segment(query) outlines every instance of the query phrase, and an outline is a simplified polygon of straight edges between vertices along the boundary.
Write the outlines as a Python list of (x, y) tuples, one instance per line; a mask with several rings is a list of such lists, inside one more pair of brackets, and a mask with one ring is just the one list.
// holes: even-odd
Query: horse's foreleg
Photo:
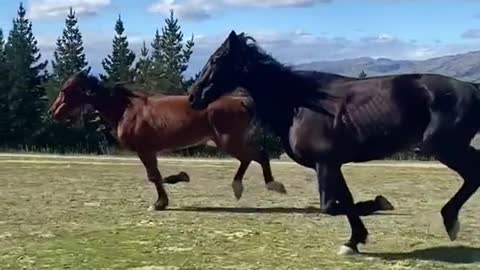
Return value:
[(358, 253), (358, 243), (366, 243), (368, 232), (364, 225), (355, 208), (353, 197), (345, 181), (339, 165), (329, 165), (321, 163), (317, 163), (316, 166), (317, 176), (319, 184), (319, 190), (321, 199), (320, 201), (321, 209), (330, 208), (332, 204), (335, 204), (335, 197), (339, 203), (338, 205), (342, 212), (342, 214), (347, 216), (351, 229), (351, 235), (349, 239), (340, 250), (340, 255), (348, 255), (354, 253)]
[(331, 180), (332, 176), (330, 175), (330, 171), (328, 167), (323, 164), (317, 163), (315, 168), (317, 176), (318, 186), (318, 190), (320, 198), (320, 211), (326, 214), (333, 215), (345, 214), (345, 211), (341, 208), (337, 202), (335, 194), (336, 186), (335, 188), (336, 183), (335, 180)]
[(460, 228), (460, 224), (458, 221), (458, 216), (462, 207), (471, 196), (476, 192), (480, 185), (479, 177), (480, 170), (478, 169), (480, 165), (480, 152), (471, 146), (468, 146), (460, 148), (448, 147), (449, 148), (440, 151), (436, 151), (435, 155), (437, 159), (451, 169), (455, 171), (463, 178), (464, 182), (457, 192), (444, 206), (441, 210), (441, 214), (443, 218), (444, 225), (450, 239), (454, 241), (457, 237)]
[(270, 161), (268, 153), (264, 151), (261, 151), (254, 160), (261, 165), (265, 184), (267, 190), (275, 191), (282, 194), (286, 194), (287, 192), (285, 186), (280, 182), (275, 180), (273, 176), (270, 164)]
[(169, 201), (168, 196), (165, 189), (164, 189), (162, 181), (162, 177), (158, 169), (157, 162), (156, 154), (153, 152), (143, 152), (138, 154), (138, 155), (144, 166), (146, 170), (148, 180), (155, 185), (158, 197), (156, 202), (149, 208), (155, 210), (164, 210), (168, 205)]
[(241, 197), (243, 193), (244, 188), (242, 183), (244, 175), (251, 161), (239, 161), (241, 162), (239, 167), (234, 177), (234, 179), (232, 183), (232, 188), (235, 196), (238, 201)]

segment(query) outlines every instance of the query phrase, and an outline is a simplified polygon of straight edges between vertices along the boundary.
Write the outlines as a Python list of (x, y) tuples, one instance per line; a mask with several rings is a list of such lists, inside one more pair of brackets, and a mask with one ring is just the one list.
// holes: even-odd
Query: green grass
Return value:
[(237, 168), (238, 162), (192, 162), (164, 161), (159, 165), (164, 176), (184, 170), (191, 175), (192, 183), (167, 186), (171, 202), (168, 212), (150, 212), (146, 210), (155, 198), (154, 188), (144, 179), (144, 170), (140, 163), (132, 161), (94, 160), (95, 164), (85, 164), (89, 160), (11, 157), (1, 156), (0, 161), (0, 269), (216, 269), (357, 269), (480, 269), (480, 231), (478, 219), (480, 203), (476, 194), (465, 206), (461, 215), (462, 228), (457, 242), (450, 242), (441, 224), (439, 210), (461, 185), (457, 175), (446, 169), (371, 167), (346, 167), (344, 171), (348, 182), (357, 200), (369, 199), (380, 193), (390, 199), (397, 209), (384, 215), (371, 216), (363, 219), (370, 232), (369, 244), (359, 247), (367, 254), (349, 258), (336, 255), (338, 248), (348, 238), (349, 230), (346, 218), (321, 215), (308, 210), (319, 205), (313, 172), (297, 165), (273, 164), (273, 171), (277, 180), (284, 183), (288, 191), (287, 195), (276, 194), (265, 190), (259, 166), (253, 164), (247, 171), (244, 196), (239, 202), (234, 197), (229, 184)]

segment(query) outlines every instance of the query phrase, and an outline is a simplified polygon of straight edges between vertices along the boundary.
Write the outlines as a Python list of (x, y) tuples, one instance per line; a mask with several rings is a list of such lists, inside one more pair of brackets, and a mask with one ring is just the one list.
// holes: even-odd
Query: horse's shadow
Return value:
[[(294, 207), (183, 207), (181, 208), (174, 208), (168, 209), (169, 211), (188, 212), (211, 213), (218, 213), (241, 214), (309, 214), (320, 215), (324, 214), (319, 208), (311, 207), (300, 208)], [(404, 214), (387, 211), (388, 212), (376, 212), (369, 215), (402, 215)]]
[(362, 253), (362, 255), (369, 257), (373, 257), (381, 259), (390, 261), (409, 260), (422, 260), (427, 261), (447, 263), (458, 264), (465, 264), (480, 263), (480, 248), (464, 246), (442, 246), (440, 247), (435, 247), (415, 250), (411, 252), (383, 253)]

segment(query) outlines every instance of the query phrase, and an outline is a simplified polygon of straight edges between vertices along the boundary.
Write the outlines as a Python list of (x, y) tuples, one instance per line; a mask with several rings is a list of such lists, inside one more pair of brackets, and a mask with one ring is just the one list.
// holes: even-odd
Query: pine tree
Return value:
[(177, 18), (175, 18), (173, 10), (170, 10), (170, 16), (165, 21), (165, 25), (162, 29), (162, 34), (160, 38), (160, 43), (162, 60), (164, 67), (164, 75), (170, 85), (168, 92), (174, 94), (181, 94), (185, 93), (183, 74), (188, 67), (188, 62), (193, 51), (194, 42), (193, 37), (184, 44), (183, 41), (184, 36)]
[(363, 69), (359, 74), (358, 77), (362, 79), (367, 77), (367, 75)]
[(198, 72), (191, 77), (189, 79), (184, 82), (184, 88), (188, 90), (195, 82), (200, 76), (201, 74), (201, 72)]
[(135, 83), (139, 84), (145, 87), (145, 85), (148, 81), (151, 74), (152, 63), (152, 59), (149, 56), (149, 51), (146, 45), (145, 41), (144, 41), (140, 52), (140, 56), (138, 61), (137, 61), (135, 69), (136, 69), (135, 79)]
[(4, 50), (4, 45), (5, 47), (3, 32), (0, 28), (0, 145), (8, 141), (9, 129), (9, 125), (8, 121), (9, 117), (8, 96), (9, 90), (5, 55)]
[(115, 26), (115, 30), (116, 34), (113, 40), (113, 45), (112, 54), (107, 56), (102, 62), (102, 65), (107, 75), (101, 75), (102, 79), (106, 81), (117, 82), (123, 82), (132, 81), (135, 75), (135, 71), (132, 67), (133, 63), (135, 60), (135, 53), (128, 48), (129, 44), (127, 40), (127, 36), (124, 33), (125, 29), (122, 21), (120, 15), (119, 16)]
[(65, 28), (62, 36), (58, 38), (56, 44), (57, 46), (54, 52), (54, 60), (52, 61), (53, 75), (56, 81), (61, 83), (75, 73), (87, 67), (88, 65), (84, 51), (82, 36), (78, 26), (78, 21), (75, 13), (71, 7), (69, 13), (65, 21)]
[(10, 132), (12, 136), (12, 143), (17, 145), (30, 143), (32, 139), (32, 134), (41, 126), (42, 114), (45, 110), (45, 91), (42, 85), (45, 79), (42, 73), (46, 69), (47, 61), (41, 62), (41, 55), (35, 38), (32, 31), (32, 23), (25, 17), (26, 11), (21, 2), (16, 17), (13, 21), (13, 26), (9, 34), (5, 49), (5, 57), (10, 88), (9, 97), (10, 115), (15, 117), (10, 119)]
[[(40, 146), (62, 152), (67, 149), (73, 150), (102, 152), (98, 150), (104, 145), (106, 139), (104, 134), (98, 130), (105, 130), (104, 124), (99, 120), (98, 113), (84, 110), (78, 117), (80, 125), (74, 127), (70, 124), (56, 122), (49, 118), (45, 118), (37, 140), (37, 142)], [(90, 70), (84, 51), (82, 36), (78, 26), (78, 21), (74, 11), (70, 7), (70, 11), (65, 20), (65, 27), (61, 35), (57, 40), (57, 45), (54, 54), (54, 60), (52, 61), (53, 73), (46, 85), (50, 103), (55, 99), (61, 86), (71, 76), (78, 71), (86, 69), (87, 74)]]
[(165, 62), (164, 64), (161, 42), (162, 38), (158, 29), (157, 29), (153, 40), (151, 44), (152, 51), (151, 52), (151, 65), (148, 78), (150, 80), (146, 82), (145, 86), (148, 90), (153, 92), (166, 94), (168, 92), (167, 89), (169, 89), (170, 85), (165, 77)]

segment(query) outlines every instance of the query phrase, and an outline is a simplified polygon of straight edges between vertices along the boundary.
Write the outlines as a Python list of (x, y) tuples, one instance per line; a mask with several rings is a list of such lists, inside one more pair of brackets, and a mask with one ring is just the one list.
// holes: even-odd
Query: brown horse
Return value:
[(225, 97), (202, 111), (196, 111), (191, 109), (188, 102), (188, 96), (171, 96), (149, 95), (135, 91), (131, 91), (119, 84), (110, 87), (102, 83), (96, 78), (81, 71), (74, 75), (65, 82), (49, 111), (55, 120), (62, 120), (74, 114), (81, 106), (89, 105), (99, 112), (102, 117), (112, 129), (120, 143), (127, 148), (136, 152), (145, 167), (148, 180), (154, 183), (159, 197), (151, 209), (162, 210), (168, 206), (169, 200), (163, 185), (189, 181), (189, 176), (184, 172), (162, 178), (157, 166), (157, 152), (178, 149), (207, 143), (212, 140), (217, 147), (239, 160), (240, 165), (232, 183), (235, 198), (240, 199), (243, 191), (242, 179), (251, 161), (256, 161), (261, 165), (267, 190), (271, 190), (281, 193), (286, 193), (285, 185), (273, 179), (267, 152), (263, 150), (257, 150), (249, 140), (249, 133), (251, 116), (244, 97)]

